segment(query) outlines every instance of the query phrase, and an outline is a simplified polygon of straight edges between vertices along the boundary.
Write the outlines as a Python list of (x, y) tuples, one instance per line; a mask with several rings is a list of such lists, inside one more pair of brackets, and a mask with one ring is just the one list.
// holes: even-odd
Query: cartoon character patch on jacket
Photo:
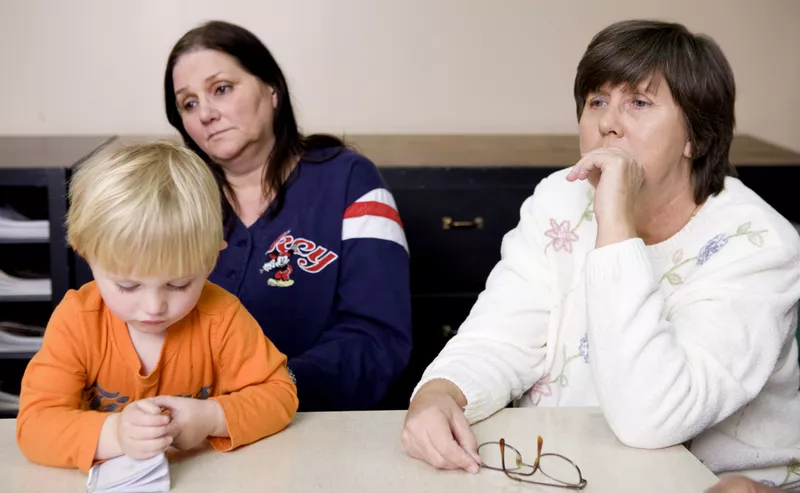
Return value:
[(338, 258), (337, 254), (309, 239), (291, 236), (290, 231), (286, 231), (276, 239), (265, 253), (268, 258), (259, 271), (261, 273), (273, 273), (266, 283), (270, 286), (287, 287), (294, 285), (294, 281), (291, 277), (294, 272), (294, 268), (291, 264), (292, 261), (296, 262), (296, 267), (302, 271), (311, 274), (316, 274), (321, 272)]
[(285, 232), (275, 240), (266, 253), (269, 260), (264, 263), (261, 269), (262, 273), (269, 273), (274, 271), (273, 277), (267, 280), (268, 286), (283, 287), (288, 287), (294, 284), (294, 280), (291, 277), (293, 269), (290, 263), (294, 252), (292, 248), (287, 248), (284, 240), (289, 232)]

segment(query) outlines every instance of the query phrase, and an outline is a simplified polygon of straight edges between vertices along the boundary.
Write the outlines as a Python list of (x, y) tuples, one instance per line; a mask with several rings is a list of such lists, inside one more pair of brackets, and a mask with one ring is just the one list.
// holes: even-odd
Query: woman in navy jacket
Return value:
[(373, 408), (407, 364), (411, 349), (411, 321), (408, 249), (400, 217), (393, 198), (374, 164), (332, 136), (303, 136), (298, 131), (285, 78), (271, 53), (252, 33), (236, 25), (214, 20), (191, 30), (176, 43), (169, 57), (164, 80), (167, 117), (189, 146), (209, 164), (224, 194), (223, 205), (227, 245), (209, 279), (237, 296), (260, 323), (265, 334), (288, 356), (288, 367), (297, 383), (301, 411)]

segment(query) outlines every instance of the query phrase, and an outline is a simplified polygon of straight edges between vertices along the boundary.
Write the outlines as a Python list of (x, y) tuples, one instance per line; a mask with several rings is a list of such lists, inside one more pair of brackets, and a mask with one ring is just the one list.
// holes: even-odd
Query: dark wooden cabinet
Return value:
[(532, 194), (534, 183), (509, 183), (503, 186), (454, 188), (445, 190), (404, 188), (392, 184), (393, 170), (383, 170), (392, 190), (403, 220), (413, 266), (412, 291), (415, 295), (461, 293), (477, 293), (482, 290), (486, 279), (498, 255), (498, 240), (517, 224), (521, 203)]
[[(410, 394), (425, 368), (458, 329), (484, 288), (487, 277), (499, 259), (502, 237), (517, 225), (521, 206), (542, 179), (557, 170), (575, 163), (579, 157), (577, 135), (516, 135), (354, 135), (345, 137), (349, 143), (376, 163), (393, 193), (403, 221), (410, 249), (414, 347), (409, 367), (379, 407), (401, 409), (407, 407)], [(15, 150), (9, 151), (10, 138), (0, 138), (0, 192), (19, 186), (30, 187), (16, 191), (18, 201), (28, 202), (51, 220), (51, 242), (41, 246), (54, 273), (53, 298), (57, 303), (67, 286), (76, 287), (91, 279), (89, 270), (67, 250), (64, 240), (63, 217), (66, 205), (66, 181), (71, 166), (104, 145), (113, 146), (126, 142), (147, 140), (151, 137), (124, 137), (107, 144), (105, 137), (63, 138), (17, 141)], [(735, 138), (730, 159), (738, 168), (741, 179), (788, 219), (800, 224), (800, 212), (795, 194), (800, 180), (800, 155), (743, 134)], [(37, 247), (6, 245), (6, 258), (31, 256)], [(22, 303), (0, 304), (0, 314), (29, 313), (33, 305)]]
[(450, 338), (455, 335), (483, 289), (488, 276), (500, 257), (502, 237), (518, 224), (521, 204), (531, 195), (540, 180), (560, 168), (577, 160), (577, 136), (349, 136), (347, 142), (372, 160), (379, 168), (394, 196), (402, 218), (409, 245), (411, 264), (412, 313), (414, 346), (409, 366), (381, 404), (384, 409), (403, 409), (407, 407), (410, 395), (424, 370)]

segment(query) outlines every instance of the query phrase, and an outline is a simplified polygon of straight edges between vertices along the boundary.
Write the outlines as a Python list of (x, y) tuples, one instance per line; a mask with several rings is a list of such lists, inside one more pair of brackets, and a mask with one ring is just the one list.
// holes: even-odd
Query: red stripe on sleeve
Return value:
[(380, 202), (370, 201), (366, 202), (356, 202), (346, 209), (344, 215), (344, 219), (360, 217), (368, 215), (387, 218), (396, 222), (402, 227), (401, 219), (398, 212), (390, 206)]

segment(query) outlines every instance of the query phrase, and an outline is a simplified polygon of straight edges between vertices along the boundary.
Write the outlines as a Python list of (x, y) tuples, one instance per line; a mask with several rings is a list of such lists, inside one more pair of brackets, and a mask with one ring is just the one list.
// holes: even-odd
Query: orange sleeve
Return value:
[(297, 390), (286, 369), (287, 358), (266, 337), (252, 315), (237, 301), (226, 310), (221, 325), (217, 328), (215, 352), (218, 358), (219, 374), (218, 390), (215, 400), (222, 406), (230, 438), (214, 437), (209, 439), (216, 450), (227, 451), (253, 442), (284, 429), (293, 419), (298, 407)]
[(86, 346), (81, 340), (85, 333), (79, 325), (76, 297), (68, 295), (55, 309), (46, 329), (41, 350), (33, 357), (26, 369), (22, 380), (19, 411), (17, 421), (17, 442), (23, 454), (31, 461), (48, 466), (75, 468), (88, 471), (92, 465), (102, 425), (109, 414), (82, 409), (82, 395), (86, 382)]

